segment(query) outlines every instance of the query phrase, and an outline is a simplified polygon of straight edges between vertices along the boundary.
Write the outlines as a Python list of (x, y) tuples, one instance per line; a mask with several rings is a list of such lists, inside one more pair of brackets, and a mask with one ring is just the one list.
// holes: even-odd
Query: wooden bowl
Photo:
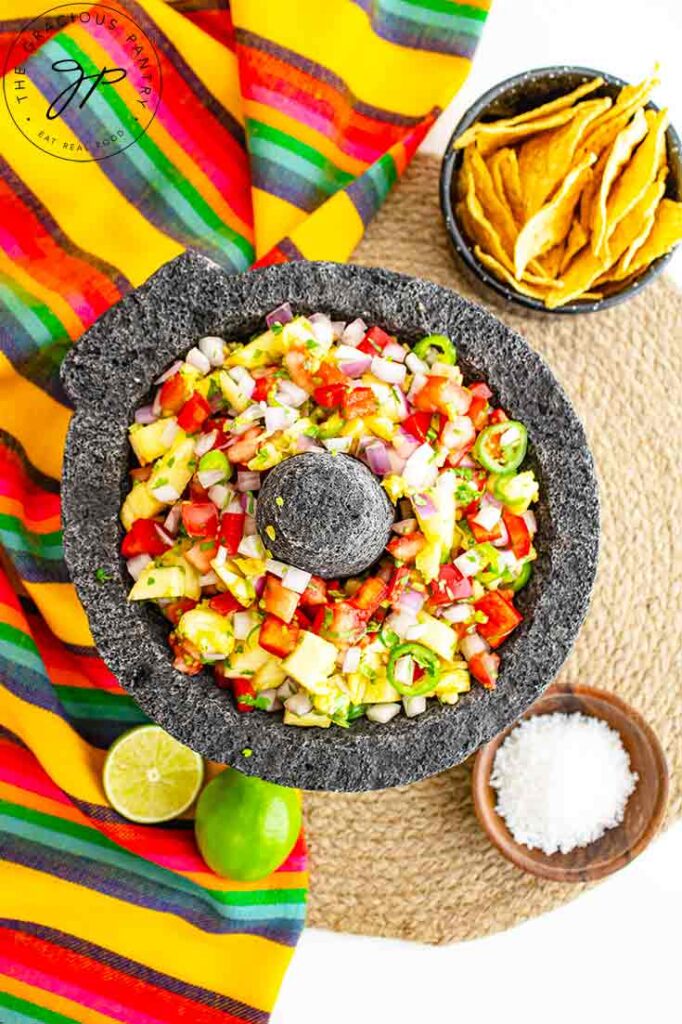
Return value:
[(589, 687), (561, 685), (553, 687), (522, 716), (520, 720), (541, 714), (578, 712), (600, 718), (619, 733), (630, 758), (631, 768), (638, 776), (638, 783), (626, 806), (624, 820), (618, 827), (608, 830), (599, 840), (565, 854), (557, 853), (549, 855), (516, 842), (503, 819), (495, 810), (497, 795), (489, 782), (496, 752), (515, 726), (508, 728), (480, 750), (475, 759), (472, 782), (475, 812), (482, 827), (498, 850), (519, 868), (537, 876), (555, 881), (584, 882), (603, 878), (626, 865), (642, 852), (659, 829), (664, 815), (668, 793), (668, 772), (664, 754), (656, 735), (640, 714), (614, 694)]

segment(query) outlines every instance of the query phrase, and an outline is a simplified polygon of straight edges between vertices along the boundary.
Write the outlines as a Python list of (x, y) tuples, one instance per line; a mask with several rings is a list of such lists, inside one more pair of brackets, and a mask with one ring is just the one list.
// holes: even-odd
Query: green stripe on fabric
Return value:
[[(142, 134), (134, 146), (130, 146), (125, 152), (127, 157), (155, 190), (167, 201), (169, 205), (194, 233), (230, 254), (230, 250), (238, 250), (237, 263), (245, 269), (253, 258), (253, 249), (249, 242), (225, 223), (196, 190), (177, 170), (169, 159), (147, 134)], [(88, 103), (102, 121), (102, 113), (108, 112), (115, 115), (122, 127), (132, 133), (138, 128), (131, 112), (114, 90), (95, 92)], [(58, 44), (53, 40), (43, 46), (43, 50), (52, 48), (57, 52), (60, 46), (71, 57), (77, 60), (94, 75), (98, 70), (90, 59), (69, 37), (61, 35)], [(159, 177), (163, 177), (168, 190), (174, 193), (172, 200), (160, 186)], [(212, 232), (213, 239), (207, 235), (207, 227)]]
[(0, 1006), (5, 1011), (2, 1015), (3, 1024), (78, 1024), (75, 1018), (69, 1017), (55, 1011), (50, 1010), (5, 992), (0, 991)]
[(36, 298), (15, 282), (11, 282), (11, 287), (0, 282), (0, 299), (38, 346), (53, 343), (55, 338), (66, 333), (65, 327), (57, 317), (45, 306), (40, 304)]
[[(353, 181), (353, 175), (340, 169), (330, 160), (314, 148), (296, 139), (287, 133), (254, 119), (247, 119), (248, 141), (252, 150), (254, 140), (264, 140), (276, 147), (301, 159), (289, 165), (295, 170), (318, 183), (333, 181), (335, 191)], [(274, 150), (270, 149), (263, 155), (272, 156)], [(316, 173), (315, 169), (324, 173)]]
[[(450, 0), (402, 0), (403, 4), (422, 10), (426, 9), (477, 21), (484, 23), (489, 13), (487, 9), (483, 9), (466, 4), (455, 3)], [(391, 7), (391, 0), (384, 0), (384, 6)]]
[(404, 19), (417, 29), (438, 29), (450, 33), (457, 32), (461, 34), (478, 37), (481, 33), (484, 24), (466, 17), (458, 16), (451, 7), (449, 11), (439, 9), (420, 7), (416, 14), (414, 6), (402, 0), (382, 0), (381, 6), (386, 15)]
[(39, 659), (39, 654), (37, 646), (31, 636), (17, 628), (6, 623), (0, 622), (0, 641), (4, 641), (16, 648), (35, 654)]
[(103, 719), (114, 721), (137, 723), (147, 722), (148, 719), (128, 694), (117, 694), (95, 689), (54, 684), (53, 688), (69, 715), (76, 718)]
[(46, 559), (61, 559), (63, 555), (63, 549), (61, 541), (62, 535), (60, 530), (47, 533), (39, 533), (28, 530), (22, 520), (16, 516), (0, 513), (0, 534), (6, 547), (14, 551), (20, 551), (30, 553)]

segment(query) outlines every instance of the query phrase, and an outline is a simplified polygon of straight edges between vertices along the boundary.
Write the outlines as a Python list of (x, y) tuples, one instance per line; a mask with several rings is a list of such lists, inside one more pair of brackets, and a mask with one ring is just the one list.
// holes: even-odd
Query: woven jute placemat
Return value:
[[(682, 513), (680, 424), (682, 411), (682, 294), (663, 278), (629, 302), (604, 313), (571, 317), (525, 316), (518, 310), (489, 303), (493, 312), (523, 335), (546, 359), (571, 398), (585, 426), (597, 466), (602, 504), (602, 550), (591, 610), (574, 649), (559, 675), (559, 681), (586, 683), (614, 691), (637, 708), (658, 731), (672, 775), (667, 825), (682, 815)], [(310, 925), (341, 931), (440, 943), (472, 939), (503, 930), (575, 898), (585, 887), (546, 882), (527, 876), (506, 862), (489, 843), (475, 820), (470, 789), (471, 761), (444, 774), (410, 786), (370, 794), (306, 794), (305, 803), (311, 862)], [(438, 209), (438, 159), (418, 156), (372, 225), (353, 260), (434, 280), (480, 302), (453, 263)]]

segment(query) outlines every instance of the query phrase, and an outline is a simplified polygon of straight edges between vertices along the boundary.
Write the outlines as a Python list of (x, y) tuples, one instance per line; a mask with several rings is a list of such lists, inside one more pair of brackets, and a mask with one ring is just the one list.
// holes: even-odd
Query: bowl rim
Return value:
[[(471, 274), (484, 285), (506, 301), (545, 315), (571, 315), (596, 312), (613, 307), (637, 294), (661, 273), (673, 255), (677, 246), (657, 259), (634, 281), (619, 291), (601, 299), (585, 303), (571, 302), (551, 310), (539, 300), (517, 292), (496, 277), (476, 259), (466, 236), (460, 228), (451, 199), (452, 182), (461, 161), (461, 151), (454, 148), (454, 141), (483, 114), (490, 104), (515, 86), (530, 81), (537, 81), (562, 74), (578, 74), (586, 79), (602, 77), (605, 84), (622, 88), (631, 83), (607, 72), (579, 65), (550, 65), (515, 74), (490, 87), (461, 116), (447, 143), (441, 165), (439, 181), (439, 195), (441, 212), (452, 248)], [(674, 126), (670, 123), (666, 130), (667, 145), (682, 156), (682, 141)], [(650, 100), (645, 109), (660, 110), (658, 106)], [(682, 170), (678, 189), (682, 193)]]
[[(530, 708), (489, 742), (479, 749), (474, 759), (471, 783), (474, 809), (478, 822), (490, 841), (503, 856), (522, 871), (547, 880), (568, 883), (581, 883), (599, 880), (621, 869), (642, 853), (659, 831), (665, 816), (669, 794), (670, 778), (666, 757), (656, 732), (639, 711), (615, 693), (585, 684), (565, 684), (552, 684)], [(586, 698), (596, 703), (614, 707), (625, 717), (634, 723), (646, 741), (656, 764), (659, 787), (656, 799), (649, 819), (627, 854), (615, 853), (607, 860), (581, 867), (571, 868), (536, 859), (533, 852), (515, 840), (505, 822), (495, 809), (489, 778), (498, 749), (520, 722), (537, 715), (570, 712), (550, 705), (558, 698), (570, 699), (571, 697)], [(576, 706), (575, 710), (599, 718), (618, 731), (617, 727), (610, 724), (607, 718), (590, 709)]]
[[(334, 791), (379, 789), (420, 780), (458, 764), (525, 710), (551, 682), (572, 647), (589, 606), (599, 551), (599, 496), (593, 461), (581, 421), (549, 367), (519, 334), (485, 309), (434, 283), (377, 268), (298, 261), (233, 275), (199, 253), (186, 252), (162, 267), (152, 278), (112, 307), (85, 334), (63, 362), (62, 381), (76, 408), (68, 430), (63, 477), (64, 546), (66, 560), (102, 658), (149, 717), (208, 758), (286, 785)], [(190, 678), (172, 669), (164, 626), (126, 600), (130, 585), (120, 553), (120, 505), (127, 490), (127, 428), (158, 374), (205, 333), (247, 338), (271, 308), (285, 299), (303, 313), (319, 308), (356, 315), (365, 311), (410, 342), (428, 333), (458, 332), (461, 363), (489, 381), (502, 405), (524, 417), (542, 474), (540, 525), (546, 539), (525, 600), (534, 610), (506, 645), (501, 680), (514, 683), (489, 691), (475, 686), (456, 707), (441, 705), (412, 720), (399, 715), (388, 727), (356, 722), (353, 729), (318, 730), (283, 727), (278, 716), (240, 714), (205, 672)], [(101, 568), (111, 577), (104, 585), (94, 577)], [(380, 745), (371, 731), (385, 729), (387, 737)], [(314, 733), (330, 736), (326, 743), (304, 738)]]

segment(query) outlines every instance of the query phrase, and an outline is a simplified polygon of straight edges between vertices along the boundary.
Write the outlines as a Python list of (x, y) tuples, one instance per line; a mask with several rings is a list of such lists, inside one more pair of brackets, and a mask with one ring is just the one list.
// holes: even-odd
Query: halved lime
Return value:
[(108, 751), (103, 770), (103, 784), (106, 796), (114, 809), (129, 820), (144, 824), (159, 823), (177, 817), (190, 807), (198, 793), (204, 779), (204, 766), (202, 757), (172, 737), (157, 725), (148, 724), (133, 728), (117, 739)]

